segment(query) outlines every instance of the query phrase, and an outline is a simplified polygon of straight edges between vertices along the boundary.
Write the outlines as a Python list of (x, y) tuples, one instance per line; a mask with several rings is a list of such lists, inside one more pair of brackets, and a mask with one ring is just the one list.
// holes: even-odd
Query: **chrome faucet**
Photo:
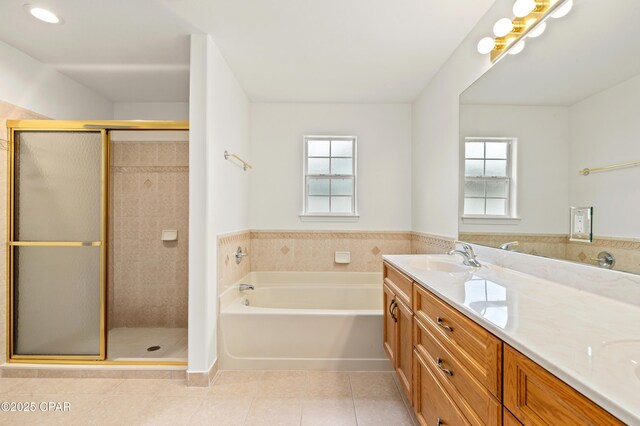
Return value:
[(253, 290), (255, 289), (254, 285), (250, 284), (239, 284), (239, 291)]
[(467, 266), (476, 267), (481, 267), (481, 265), (477, 259), (472, 247), (469, 244), (457, 241), (456, 244), (458, 244), (464, 249), (461, 250), (452, 249), (448, 251), (448, 255), (453, 255), (457, 254), (463, 256), (463, 264)]
[(512, 247), (519, 246), (519, 242), (518, 241), (514, 241), (512, 242), (508, 242), (503, 244), (499, 247), (500, 249), (509, 251), (511, 248)]

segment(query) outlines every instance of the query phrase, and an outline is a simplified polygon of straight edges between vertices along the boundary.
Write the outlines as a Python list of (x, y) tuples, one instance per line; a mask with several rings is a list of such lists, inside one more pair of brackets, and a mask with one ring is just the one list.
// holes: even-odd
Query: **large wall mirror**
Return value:
[[(636, 28), (640, 18), (640, 0), (575, 0), (573, 10), (562, 19), (550, 19), (543, 35), (526, 41), (526, 48), (518, 55), (507, 55), (464, 92), (460, 98), (461, 174), (459, 239), (480, 244), (635, 273), (640, 273), (640, 31)], [(502, 246), (516, 240), (519, 244)]]

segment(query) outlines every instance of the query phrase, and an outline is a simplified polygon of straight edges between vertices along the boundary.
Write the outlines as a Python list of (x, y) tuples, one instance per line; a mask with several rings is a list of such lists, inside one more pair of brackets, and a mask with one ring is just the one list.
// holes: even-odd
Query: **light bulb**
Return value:
[(520, 53), (524, 49), (525, 45), (525, 43), (523, 39), (522, 41), (520, 41), (508, 50), (508, 53), (512, 55), (516, 55)]
[(487, 54), (491, 52), (495, 47), (495, 42), (493, 38), (489, 37), (484, 37), (486, 38), (481, 39), (478, 44), (477, 47), (478, 52), (482, 54)]
[(528, 37), (533, 38), (535, 38), (543, 34), (546, 28), (546, 22), (543, 22), (539, 24), (538, 23), (537, 27), (530, 32), (528, 33)]
[(503, 18), (498, 20), (494, 26), (493, 29), (494, 34), (498, 37), (502, 37), (507, 35), (513, 30), (514, 26), (512, 22), (509, 18)]
[(568, 0), (568, 1), (556, 10), (551, 16), (554, 18), (561, 18), (568, 14), (571, 10), (573, 6), (573, 0)]
[(513, 12), (516, 17), (521, 18), (526, 16), (530, 14), (537, 6), (535, 0), (517, 0), (513, 7)]
[(44, 22), (52, 24), (56, 24), (60, 22), (60, 19), (52, 12), (48, 10), (41, 8), (37, 7), (33, 7), (28, 10), (32, 16)]

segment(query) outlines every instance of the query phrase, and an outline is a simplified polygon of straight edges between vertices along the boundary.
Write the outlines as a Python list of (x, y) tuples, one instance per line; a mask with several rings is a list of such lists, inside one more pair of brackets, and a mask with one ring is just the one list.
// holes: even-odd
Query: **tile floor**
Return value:
[[(187, 328), (123, 328), (109, 329), (107, 344), (107, 359), (123, 361), (142, 358), (146, 361), (158, 360), (165, 361), (187, 361)], [(156, 351), (146, 351), (150, 346), (160, 346), (161, 348)]]
[(360, 372), (354, 373), (332, 372), (270, 371), (221, 371), (209, 388), (187, 387), (183, 380), (117, 379), (26, 379), (0, 378), (0, 402), (35, 402), (39, 408), (41, 402), (70, 402), (70, 412), (0, 412), (0, 424), (23, 425), (46, 425), (50, 424), (83, 425), (306, 425), (410, 426), (414, 424), (393, 377), (389, 372)]

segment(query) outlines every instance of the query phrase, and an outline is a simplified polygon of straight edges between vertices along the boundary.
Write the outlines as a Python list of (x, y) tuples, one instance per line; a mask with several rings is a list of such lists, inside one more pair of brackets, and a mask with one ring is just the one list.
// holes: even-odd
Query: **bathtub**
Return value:
[[(391, 369), (382, 346), (383, 335), (382, 274), (376, 273), (291, 272), (252, 272), (226, 291), (220, 297), (220, 368), (225, 369), (366, 371), (385, 371)], [(237, 288), (240, 283), (252, 284), (256, 289), (240, 292)]]

